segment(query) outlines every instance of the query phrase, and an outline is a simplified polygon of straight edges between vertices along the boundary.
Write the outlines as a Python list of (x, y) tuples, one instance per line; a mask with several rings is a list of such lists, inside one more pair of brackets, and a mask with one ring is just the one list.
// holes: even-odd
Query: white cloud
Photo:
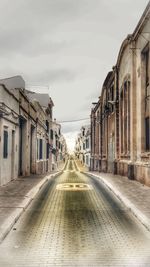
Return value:
[[(148, 2), (147, 0), (137, 0), (135, 5), (135, 0), (113, 0), (109, 1), (101, 0), (0, 0), (0, 7), (1, 12), (0, 21), (0, 55), (1, 59), (0, 70), (0, 74), (1, 78), (18, 74), (23, 76), (28, 84), (49, 86), (51, 95), (55, 103), (54, 116), (59, 120), (67, 120), (79, 118), (89, 117), (90, 113), (91, 104), (100, 93), (103, 82), (108, 72), (116, 62), (121, 43), (128, 33), (132, 33)], [(68, 141), (71, 147), (75, 133), (80, 129), (81, 123), (63, 125), (63, 129), (65, 133), (69, 132)]]

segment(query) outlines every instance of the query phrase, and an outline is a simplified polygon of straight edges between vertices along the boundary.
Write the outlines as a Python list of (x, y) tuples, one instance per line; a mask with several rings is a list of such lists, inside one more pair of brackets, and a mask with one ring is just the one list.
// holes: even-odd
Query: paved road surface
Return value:
[(117, 198), (95, 178), (90, 178), (78, 172), (75, 164), (73, 160), (69, 160), (65, 170), (62, 174), (50, 182), (40, 193), (14, 227), (0, 246), (0, 267), (38, 267), (61, 266), (121, 266), (119, 267), (127, 266), (146, 267), (150, 266), (150, 233), (140, 224)]

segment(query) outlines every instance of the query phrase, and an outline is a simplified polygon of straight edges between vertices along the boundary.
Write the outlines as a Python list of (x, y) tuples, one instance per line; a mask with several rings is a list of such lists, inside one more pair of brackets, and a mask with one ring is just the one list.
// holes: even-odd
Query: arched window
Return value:
[(121, 137), (120, 135), (121, 141), (121, 154), (128, 156), (129, 156), (130, 152), (130, 82), (129, 80), (125, 80), (122, 86), (120, 93), (120, 125)]
[(142, 52), (142, 79), (143, 77), (142, 82), (143, 87), (142, 87), (144, 90), (144, 94), (142, 94), (144, 97), (145, 107), (144, 122), (144, 126), (145, 130), (143, 135), (144, 135), (145, 144), (143, 144), (143, 149), (146, 151), (150, 151), (150, 57), (149, 53), (150, 49), (149, 46), (149, 42), (145, 47)]

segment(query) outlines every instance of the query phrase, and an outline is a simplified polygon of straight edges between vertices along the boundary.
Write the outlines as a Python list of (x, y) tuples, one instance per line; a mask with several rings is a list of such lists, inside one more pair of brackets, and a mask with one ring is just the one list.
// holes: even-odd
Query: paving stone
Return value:
[[(126, 203), (126, 204), (139, 219), (150, 231), (150, 187), (144, 185), (135, 180), (130, 180), (126, 177), (123, 176), (110, 174), (108, 173), (88, 172), (89, 175), (93, 175), (97, 177), (99, 179), (113, 191), (120, 199)], [(83, 167), (82, 170), (83, 172)]]
[[(13, 229), (0, 246), (0, 266), (7, 267), (24, 267), (43, 266), (41, 267), (54, 266), (109, 266), (113, 267), (118, 266), (130, 266), (142, 267), (150, 266), (150, 234), (146, 229), (119, 200), (114, 194), (103, 185), (99, 180), (80, 173), (76, 169), (73, 161), (70, 161), (66, 170), (59, 176), (50, 182), (42, 188), (38, 196), (28, 208), (27, 210), (15, 225)], [(77, 191), (57, 190), (58, 185), (65, 183), (84, 184), (92, 186), (92, 190), (81, 190)]]

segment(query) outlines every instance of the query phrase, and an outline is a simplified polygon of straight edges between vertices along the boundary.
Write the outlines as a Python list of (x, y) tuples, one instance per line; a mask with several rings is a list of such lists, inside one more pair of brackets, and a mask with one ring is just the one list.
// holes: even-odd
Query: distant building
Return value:
[(79, 133), (76, 139), (75, 144), (74, 152), (77, 159), (80, 159), (81, 143), (80, 145), (81, 142), (80, 133)]
[(63, 135), (61, 135), (60, 138), (60, 161), (61, 161), (65, 162), (67, 158), (68, 154), (67, 146), (66, 141)]
[(62, 137), (61, 130), (61, 125), (58, 123), (57, 122), (55, 118), (52, 124), (52, 135), (53, 139), (52, 146), (52, 168), (53, 170), (57, 170), (58, 166), (62, 160), (61, 155), (62, 155), (61, 148), (61, 135)]
[(85, 133), (84, 146), (85, 150), (84, 148), (84, 164), (88, 169), (90, 168), (91, 152), (91, 130), (90, 126), (85, 126)]
[(88, 125), (84, 126), (82, 126), (80, 132), (77, 137), (75, 145), (75, 151), (74, 151), (77, 158), (78, 159), (79, 159), (81, 163), (89, 169), (90, 168), (91, 150), (91, 127)]

